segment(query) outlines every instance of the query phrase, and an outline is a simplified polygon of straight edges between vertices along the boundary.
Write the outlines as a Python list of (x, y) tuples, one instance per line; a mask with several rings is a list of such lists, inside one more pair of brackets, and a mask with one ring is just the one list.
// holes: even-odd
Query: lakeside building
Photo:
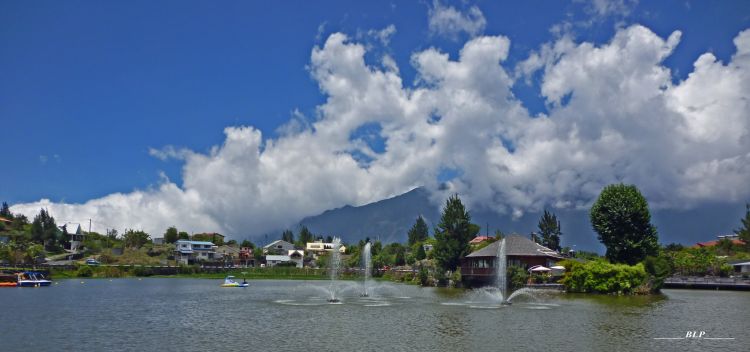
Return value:
[(287, 255), (265, 255), (266, 266), (271, 267), (286, 263), (294, 263), (296, 268), (302, 268), (303, 266), (304, 252), (300, 250), (290, 250)]
[(750, 260), (733, 260), (728, 263), (730, 266), (731, 264), (733, 268), (735, 273), (738, 274), (746, 275), (750, 274)]
[(256, 265), (255, 261), (254, 252), (252, 248), (250, 247), (241, 247), (241, 248), (238, 255), (239, 264), (240, 266), (249, 267), (253, 267)]
[[(317, 258), (320, 255), (328, 252), (332, 252), (334, 247), (333, 243), (329, 243), (321, 241), (317, 241), (311, 242), (306, 243), (306, 251), (312, 254), (313, 258)], [(339, 248), (339, 252), (343, 254), (346, 250), (346, 248), (343, 244)]]
[(69, 248), (64, 248), (74, 252), (79, 250), (83, 243), (84, 239), (84, 235), (81, 229), (80, 224), (76, 223), (67, 223), (59, 227), (60, 230), (69, 237)]
[(738, 235), (734, 234), (728, 235), (718, 235), (716, 240), (701, 242), (697, 242), (692, 248), (710, 247), (714, 247), (718, 245), (721, 240), (731, 240), (733, 245), (743, 245), (746, 243), (740, 239)]
[(189, 265), (201, 261), (210, 261), (215, 259), (217, 246), (211, 242), (205, 241), (178, 240), (175, 244), (175, 260), (183, 264)]
[(294, 244), (283, 240), (277, 240), (263, 247), (263, 254), (269, 254), (269, 253), (277, 255), (283, 255), (289, 251), (295, 249)]
[[(523, 268), (527, 270), (531, 267), (539, 265), (544, 266), (548, 268), (553, 266), (558, 261), (564, 259), (559, 253), (555, 251), (536, 243), (525, 237), (517, 235), (510, 235), (505, 238), (505, 249), (507, 262), (507, 266), (515, 265)], [(495, 270), (497, 255), (501, 241), (497, 241), (484, 248), (474, 252), (461, 259), (461, 269), (462, 280), (469, 286), (480, 286), (489, 284), (493, 282), (495, 277)]]

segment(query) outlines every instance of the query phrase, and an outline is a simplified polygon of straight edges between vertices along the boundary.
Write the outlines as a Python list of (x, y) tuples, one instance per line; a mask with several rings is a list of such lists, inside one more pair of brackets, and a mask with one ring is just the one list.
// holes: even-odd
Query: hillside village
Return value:
[[(92, 276), (90, 266), (116, 267), (121, 266), (180, 267), (198, 269), (269, 268), (277, 267), (300, 268), (326, 268), (328, 258), (334, 249), (333, 236), (314, 235), (304, 226), (299, 229), (296, 238), (294, 231), (286, 230), (276, 239), (257, 245), (247, 240), (239, 242), (218, 233), (203, 233), (189, 234), (174, 227), (168, 228), (162, 236), (153, 238), (143, 231), (127, 229), (122, 235), (113, 229), (104, 234), (86, 230), (84, 223), (58, 223), (43, 209), (30, 223), (25, 216), (11, 213), (7, 204), (3, 204), (0, 214), (0, 266), (78, 267), (80, 276)], [(455, 262), (452, 276), (443, 279), (454, 282), (461, 281), (468, 285), (486, 283), (492, 275), (498, 239), (505, 238), (509, 249), (508, 266), (523, 268), (520, 272), (524, 279), (532, 272), (524, 272), (533, 267), (550, 268), (566, 259), (588, 260), (601, 258), (597, 254), (560, 247), (560, 224), (554, 215), (546, 211), (539, 224), (539, 233), (506, 235), (498, 230), (493, 236), (481, 235), (479, 226), (471, 224), (466, 241), (466, 252)], [(671, 244), (661, 247), (658, 258), (668, 266), (668, 275), (729, 277), (735, 275), (746, 277), (750, 272), (750, 255), (745, 241), (736, 234), (720, 235), (714, 240), (704, 241), (688, 247), (677, 244)], [(404, 244), (372, 241), (372, 265), (379, 273), (391, 269), (413, 272), (427, 268), (434, 282), (443, 280), (441, 273), (435, 270), (437, 262), (433, 252), (441, 236), (432, 236), (423, 218), (418, 217), (408, 234), (408, 242)], [(351, 244), (343, 243), (339, 248), (344, 267), (360, 268), (363, 245), (372, 240), (367, 238)], [(544, 271), (539, 278), (545, 281), (553, 279)], [(142, 270), (140, 274), (156, 273)]]

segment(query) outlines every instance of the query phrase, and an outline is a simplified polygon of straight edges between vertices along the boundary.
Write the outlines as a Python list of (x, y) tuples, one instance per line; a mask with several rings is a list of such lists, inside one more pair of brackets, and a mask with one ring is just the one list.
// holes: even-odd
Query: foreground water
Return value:
[[(468, 292), (381, 283), (372, 289), (372, 297), (360, 298), (355, 283), (344, 283), (339, 293), (341, 304), (326, 303), (328, 282), (273, 281), (251, 281), (249, 288), (219, 288), (219, 280), (181, 279), (118, 279), (114, 280), (61, 280), (49, 288), (0, 288), (0, 351), (34, 350), (39, 351), (203, 351), (207, 350), (310, 351), (520, 351), (685, 350), (750, 351), (750, 292), (666, 290), (662, 296), (632, 297), (556, 294), (517, 298), (511, 307), (500, 306), (489, 295), (479, 291)], [(688, 331), (705, 332), (702, 339), (683, 339)], [(704, 337), (734, 339), (710, 340)]]

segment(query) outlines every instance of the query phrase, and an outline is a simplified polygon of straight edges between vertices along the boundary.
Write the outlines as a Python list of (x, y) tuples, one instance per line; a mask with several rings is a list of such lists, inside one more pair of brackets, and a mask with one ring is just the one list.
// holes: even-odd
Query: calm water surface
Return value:
[[(305, 350), (318, 351), (602, 351), (750, 351), (750, 292), (666, 290), (662, 296), (629, 297), (559, 294), (538, 295), (534, 298), (520, 297), (510, 307), (501, 307), (480, 291), (458, 291), (381, 283), (371, 298), (360, 298), (355, 283), (342, 283), (341, 304), (330, 304), (325, 301), (327, 281), (252, 281), (249, 288), (219, 288), (219, 280), (173, 279), (60, 280), (49, 288), (0, 288), (0, 351), (201, 351), (224, 350), (291, 351)], [(705, 337), (729, 337), (735, 340), (658, 340), (654, 338), (684, 337), (687, 331), (706, 331)]]

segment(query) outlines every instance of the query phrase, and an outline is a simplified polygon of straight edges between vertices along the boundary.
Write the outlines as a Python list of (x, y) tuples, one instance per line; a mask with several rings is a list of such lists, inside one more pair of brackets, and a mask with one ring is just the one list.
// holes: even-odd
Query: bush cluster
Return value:
[(647, 283), (648, 275), (642, 262), (632, 266), (624, 264), (612, 264), (602, 260), (591, 261), (584, 263), (569, 260), (562, 262), (566, 269), (565, 275), (561, 281), (569, 292), (607, 293), (628, 294), (633, 293), (641, 286)]

